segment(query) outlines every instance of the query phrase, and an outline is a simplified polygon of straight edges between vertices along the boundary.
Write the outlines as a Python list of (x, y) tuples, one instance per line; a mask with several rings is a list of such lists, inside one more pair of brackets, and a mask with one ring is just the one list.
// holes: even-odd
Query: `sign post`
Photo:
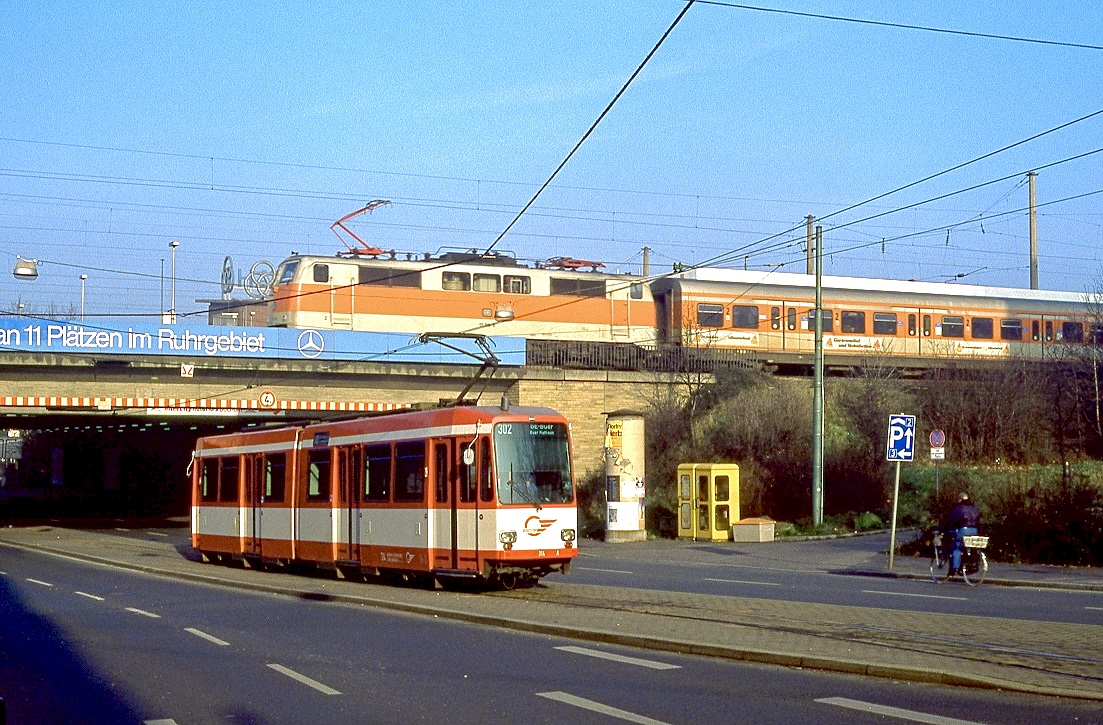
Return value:
[(935, 470), (936, 500), (940, 494), (939, 480), (938, 461), (945, 460), (945, 449), (946, 437), (944, 432), (940, 429), (935, 429), (929, 434), (930, 452), (931, 461), (934, 461)]
[(913, 461), (916, 416), (912, 415), (895, 414), (890, 416), (888, 427), (886, 457), (888, 461), (896, 463), (895, 474), (888, 569), (892, 570), (894, 562), (900, 471), (900, 461)]

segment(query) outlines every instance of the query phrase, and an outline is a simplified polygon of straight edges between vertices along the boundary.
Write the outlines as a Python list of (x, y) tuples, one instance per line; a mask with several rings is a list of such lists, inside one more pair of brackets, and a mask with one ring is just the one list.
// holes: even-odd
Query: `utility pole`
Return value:
[(813, 428), (812, 514), (813, 526), (819, 526), (823, 520), (823, 447), (824, 425), (823, 357), (822, 284), (822, 225), (815, 228), (815, 322)]
[(813, 231), (813, 227), (814, 215), (806, 215), (806, 256), (807, 274), (812, 275), (814, 271)]
[(1035, 182), (1037, 173), (1032, 171), (1028, 173), (1029, 199), (1029, 227), (1030, 289), (1034, 290), (1039, 289), (1038, 268), (1037, 229)]
[(649, 276), (650, 272), (650, 255), (651, 249), (647, 245), (642, 248), (643, 257), (642, 270), (642, 275), (645, 277)]

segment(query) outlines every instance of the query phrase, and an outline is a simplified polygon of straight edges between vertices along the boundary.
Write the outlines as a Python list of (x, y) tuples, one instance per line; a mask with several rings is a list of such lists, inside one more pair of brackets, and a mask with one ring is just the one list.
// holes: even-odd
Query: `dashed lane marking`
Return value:
[(168, 538), (170, 536), (169, 535), (162, 532), (146, 532), (148, 536), (149, 535), (152, 536)]
[(1086, 606), (1085, 609), (1095, 611), (1103, 611), (1103, 607)]
[(185, 628), (185, 631), (220, 646), (228, 646), (229, 643), (195, 628)]
[(126, 610), (131, 612), (137, 614), (151, 618), (160, 618), (160, 615), (136, 608), (131, 607), (127, 607)]
[(969, 721), (899, 708), (875, 704), (843, 697), (819, 698), (816, 702), (842, 707), (868, 713), (933, 725), (980, 725), (973, 721)]
[(47, 587), (52, 587), (55, 586), (51, 583), (31, 578), (27, 578), (26, 581), (32, 583)]
[(574, 646), (560, 646), (554, 648), (557, 650), (603, 659), (620, 663), (646, 667), (659, 670), (677, 669), (681, 666), (656, 661), (627, 656), (586, 648)]
[(103, 597), (80, 591), (75, 591), (74, 594), (97, 601), (106, 601)]
[(960, 597), (940, 595), (931, 595), (911, 593), (883, 591), (877, 590), (862, 590), (864, 593), (891, 596), (909, 597), (920, 598), (963, 601), (969, 601), (967, 597)]
[(574, 569), (582, 571), (590, 571), (620, 574), (631, 575), (635, 572), (620, 570), (599, 568), (587, 567), (573, 567)]
[(340, 695), (341, 693), (337, 690), (329, 687), (317, 681), (296, 672), (279, 664), (267, 664), (268, 667), (297, 681), (319, 691), (327, 695)]
[(169, 718), (163, 719), (147, 720), (143, 721), (143, 725), (177, 725), (176, 720)]
[(611, 706), (559, 691), (536, 693), (537, 696), (560, 702), (593, 712), (644, 725), (667, 725), (667, 723)]
[(736, 580), (713, 578), (704, 578), (704, 581), (720, 583), (746, 584), (768, 586), (781, 586), (780, 583), (765, 582), (748, 580)]

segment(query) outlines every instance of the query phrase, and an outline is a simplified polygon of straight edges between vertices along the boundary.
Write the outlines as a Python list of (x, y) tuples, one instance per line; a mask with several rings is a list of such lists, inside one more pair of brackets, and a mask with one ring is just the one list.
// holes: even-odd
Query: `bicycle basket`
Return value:
[(989, 539), (987, 536), (979, 536), (972, 535), (962, 537), (965, 548), (974, 548), (983, 549), (987, 547)]

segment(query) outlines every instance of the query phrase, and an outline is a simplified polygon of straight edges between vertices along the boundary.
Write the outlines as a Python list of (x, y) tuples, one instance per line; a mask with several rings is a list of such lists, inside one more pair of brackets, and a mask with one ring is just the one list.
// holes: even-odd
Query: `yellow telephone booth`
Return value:
[(739, 520), (739, 467), (735, 464), (707, 463), (687, 463), (678, 465), (678, 538), (702, 541), (727, 541), (732, 539), (732, 522)]

